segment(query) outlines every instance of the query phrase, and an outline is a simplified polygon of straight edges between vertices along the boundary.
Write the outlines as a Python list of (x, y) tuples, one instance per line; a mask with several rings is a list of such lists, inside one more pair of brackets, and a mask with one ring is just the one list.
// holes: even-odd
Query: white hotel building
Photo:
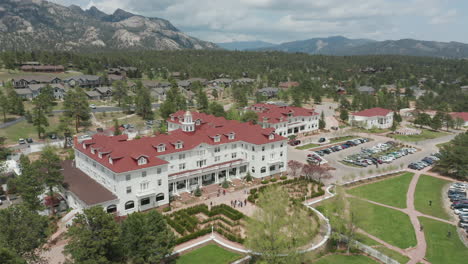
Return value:
[(319, 128), (319, 114), (312, 109), (290, 106), (280, 106), (272, 104), (256, 104), (249, 107), (248, 109), (257, 113), (259, 118), (257, 123), (264, 128), (274, 128), (277, 134), (286, 137), (303, 133), (317, 131)]
[(141, 211), (167, 204), (171, 195), (177, 195), (182, 192), (188, 192), (200, 187), (233, 179), (245, 177), (248, 172), (254, 177), (259, 178), (280, 174), (286, 171), (287, 155), (286, 138), (275, 134), (274, 129), (230, 120), (201, 113), (194, 113), (178, 111), (168, 119), (168, 134), (129, 140), (126, 135), (115, 136), (95, 135), (91, 139), (79, 142), (75, 139), (75, 160), (63, 163), (66, 187), (64, 193), (69, 205), (80, 210), (96, 205), (101, 205), (109, 212), (124, 215), (137, 211)]
[(368, 129), (377, 128), (382, 129), (386, 129), (391, 127), (393, 123), (393, 119), (394, 113), (392, 110), (377, 107), (375, 108), (367, 109), (357, 112), (349, 114), (349, 123), (353, 126), (360, 127)]

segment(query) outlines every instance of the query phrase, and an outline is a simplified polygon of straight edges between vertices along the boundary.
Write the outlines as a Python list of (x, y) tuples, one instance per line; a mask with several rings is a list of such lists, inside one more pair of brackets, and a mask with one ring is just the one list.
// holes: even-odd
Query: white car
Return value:
[(468, 213), (468, 208), (459, 208), (461, 209), (456, 209), (455, 208), (454, 213), (458, 215), (458, 214), (463, 213)]
[(384, 156), (379, 159), (382, 160), (382, 162), (389, 163), (393, 161), (395, 159), (391, 156)]
[(91, 104), (90, 107), (92, 109), (96, 109), (96, 105), (95, 104)]

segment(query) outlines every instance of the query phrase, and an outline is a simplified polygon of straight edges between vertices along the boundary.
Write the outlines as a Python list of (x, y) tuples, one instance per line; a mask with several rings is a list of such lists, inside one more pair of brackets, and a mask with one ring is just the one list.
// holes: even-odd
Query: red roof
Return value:
[(280, 82), (278, 86), (281, 88), (285, 88), (296, 87), (300, 85), (298, 82), (293, 81), (291, 82)]
[[(167, 164), (168, 162), (158, 157), (163, 155), (190, 150), (195, 148), (201, 144), (216, 145), (241, 141), (257, 145), (286, 140), (286, 138), (273, 133), (275, 129), (264, 129), (260, 126), (226, 119), (204, 114), (194, 112), (192, 115), (194, 121), (200, 119), (200, 125), (196, 125), (195, 131), (191, 132), (185, 132), (180, 129), (169, 132), (169, 134), (162, 134), (149, 137), (143, 137), (139, 139), (128, 140), (127, 135), (111, 136), (96, 134), (92, 139), (83, 141), (80, 145), (75, 138), (75, 148), (111, 170), (118, 173)], [(142, 165), (138, 165), (138, 161), (134, 158), (144, 156), (147, 158), (147, 163)], [(157, 152), (157, 147), (162, 144), (165, 145), (165, 151), (161, 152)], [(183, 142), (183, 147), (177, 150), (175, 142)], [(220, 134), (220, 141), (214, 142), (213, 135)], [(184, 111), (179, 111), (173, 116), (183, 116)], [(229, 139), (230, 133), (234, 133), (234, 139)], [(168, 121), (178, 123), (179, 119), (175, 117), (175, 121)], [(270, 134), (274, 134), (274, 137), (270, 140)], [(109, 158), (113, 160), (111, 165)]]
[(468, 112), (453, 112), (449, 114), (453, 117), (451, 118), (459, 118), (463, 119), (466, 122), (468, 122)]
[(286, 122), (289, 114), (290, 114), (294, 117), (314, 116), (319, 114), (312, 109), (308, 109), (299, 107), (289, 106), (279, 106), (272, 104), (264, 104), (260, 103), (258, 104), (252, 105), (249, 109), (257, 112), (259, 118), (259, 122), (264, 123), (273, 123)]
[(385, 116), (391, 112), (394, 112), (391, 110), (385, 109), (383, 108), (378, 107), (374, 108), (368, 109), (353, 113), (352, 115), (357, 116), (371, 117), (376, 116)]

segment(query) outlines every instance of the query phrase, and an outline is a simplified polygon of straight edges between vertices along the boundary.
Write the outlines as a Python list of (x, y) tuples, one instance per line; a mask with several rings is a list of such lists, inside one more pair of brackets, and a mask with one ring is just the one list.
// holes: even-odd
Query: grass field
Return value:
[[(427, 244), (426, 258), (432, 263), (435, 264), (462, 263), (466, 263), (468, 258), (468, 250), (460, 240), (456, 231), (456, 227), (451, 225), (427, 218), (423, 217), (419, 217), (420, 222), (424, 227), (424, 231)], [(451, 236), (447, 237), (450, 230)]]
[(311, 143), (301, 146), (295, 148), (301, 150), (306, 150), (312, 148), (319, 147), (320, 145), (312, 143)]
[[(433, 177), (426, 175), (421, 175), (418, 182), (416, 187), (415, 198), (415, 208), (420, 212), (429, 215), (449, 220), (450, 219), (449, 215), (446, 211), (443, 206), (443, 195), (442, 190), (445, 185), (449, 183), (449, 181)], [(429, 201), (432, 201), (432, 205), (429, 207)]]
[(235, 260), (240, 259), (241, 255), (228, 251), (216, 245), (208, 245), (190, 252), (184, 255), (177, 259), (176, 263), (179, 264), (226, 264), (230, 263)]
[(372, 204), (368, 202), (352, 198), (351, 201), (351, 208), (356, 218), (356, 225), (371, 234), (395, 246), (405, 249), (416, 245), (416, 241), (415, 232), (408, 216), (405, 214), (396, 210)]
[(360, 255), (329, 255), (325, 257), (324, 257), (317, 261), (311, 263), (318, 264), (372, 264), (379, 263), (374, 260), (366, 256)]
[[(17, 143), (19, 138), (33, 138), (34, 140), (38, 140), (36, 128), (25, 120), (24, 120), (14, 125), (10, 126), (6, 128), (0, 129), (0, 136), (7, 138), (6, 144), (12, 144)], [(55, 115), (51, 117), (48, 117), (49, 127), (46, 127), (46, 133), (56, 131), (59, 124), (59, 115)]]
[(400, 263), (407, 263), (410, 259), (410, 258), (397, 252), (390, 249), (382, 245), (381, 246), (373, 247), (382, 253), (395, 260), (399, 262)]
[(448, 135), (448, 133), (436, 131), (432, 131), (427, 129), (421, 129), (422, 133), (418, 135), (389, 135), (389, 136), (398, 140), (410, 142), (414, 142), (432, 139)]
[(394, 206), (400, 208), (406, 208), (406, 196), (409, 185), (414, 174), (409, 172), (403, 174), (399, 176), (395, 176), (384, 180), (373, 183), (367, 184), (362, 186), (347, 190), (348, 193), (352, 195), (384, 204)]

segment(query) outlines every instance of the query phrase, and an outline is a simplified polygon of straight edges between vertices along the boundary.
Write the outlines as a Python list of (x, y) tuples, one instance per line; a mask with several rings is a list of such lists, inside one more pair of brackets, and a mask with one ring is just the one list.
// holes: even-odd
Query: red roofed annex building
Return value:
[(453, 119), (458, 119), (456, 118), (463, 119), (464, 123), (463, 122), (463, 126), (468, 126), (468, 112), (451, 112), (450, 115), (451, 115)]
[(312, 109), (290, 106), (280, 106), (272, 104), (260, 104), (251, 105), (248, 109), (257, 113), (259, 118), (258, 123), (260, 125), (264, 128), (273, 128), (278, 135), (286, 137), (292, 135), (297, 135), (301, 133), (311, 132), (319, 129), (319, 114)]
[(394, 111), (377, 107), (375, 108), (368, 109), (353, 113), (349, 115), (349, 123), (353, 126), (360, 127), (368, 129), (375, 128), (383, 129), (390, 128), (393, 123), (393, 119)]
[[(286, 138), (275, 134), (273, 129), (264, 129), (259, 126), (225, 119), (201, 113), (193, 113), (180, 111), (171, 115), (167, 122), (170, 133), (130, 140), (126, 135), (113, 136), (95, 135), (90, 139), (81, 141), (75, 140), (75, 163), (64, 168), (64, 174), (68, 187), (67, 198), (70, 206), (80, 209), (99, 204), (109, 212), (115, 212), (119, 215), (125, 215), (137, 211), (141, 211), (167, 204), (169, 200), (169, 195), (177, 195), (182, 192), (188, 192), (204, 186), (246, 176), (249, 171), (253, 177), (260, 178), (283, 173), (286, 169), (287, 155)], [(82, 179), (77, 181), (78, 176)]]

